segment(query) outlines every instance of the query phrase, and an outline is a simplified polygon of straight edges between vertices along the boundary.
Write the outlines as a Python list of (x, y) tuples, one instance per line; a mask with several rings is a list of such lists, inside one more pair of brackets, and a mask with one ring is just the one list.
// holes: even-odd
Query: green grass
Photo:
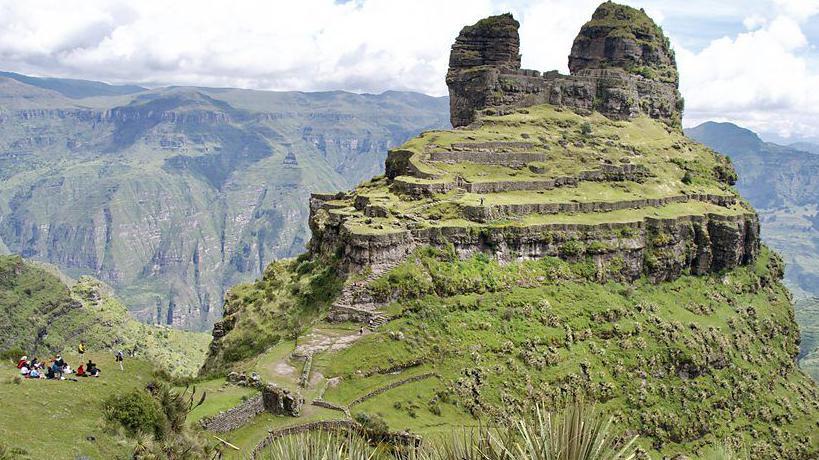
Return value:
[[(792, 311), (781, 278), (781, 260), (765, 249), (754, 265), (711, 276), (683, 276), (676, 281), (653, 284), (643, 279), (631, 285), (592, 282), (596, 277), (593, 263), (571, 264), (550, 258), (502, 265), (486, 256), (460, 260), (443, 250), (423, 250), (371, 284), (375, 296), (398, 297), (389, 308), (401, 316), (344, 350), (316, 355), (312, 369), (328, 379), (339, 377), (337, 385), (328, 387), (323, 398), (343, 405), (387, 385), (431, 370), (441, 376), (405, 384), (379, 394), (351, 408), (351, 412), (380, 415), (391, 428), (433, 437), (459, 426), (497, 419), (540, 400), (550, 407), (560, 407), (577, 397), (598, 402), (604, 411), (615, 416), (618, 429), (637, 431), (641, 446), (655, 455), (702, 455), (711, 446), (725, 443), (744, 446), (758, 458), (767, 458), (775, 449), (797, 458), (819, 450), (819, 440), (804, 437), (815, 431), (816, 408), (812, 404), (819, 388), (793, 365), (797, 347)], [(250, 446), (275, 422), (267, 417), (263, 423), (247, 427), (232, 435)], [(419, 359), (423, 365), (392, 374), (384, 370)], [(288, 348), (271, 348), (264, 360), (283, 359)], [(402, 332), (401, 341), (390, 336)]]
[[(0, 412), (0, 437), (10, 446), (21, 446), (28, 452), (28, 458), (75, 458), (85, 456), (95, 459), (127, 458), (133, 446), (131, 441), (105, 426), (102, 401), (111, 395), (122, 394), (137, 388), (142, 388), (152, 380), (152, 367), (148, 362), (132, 359), (125, 360), (124, 372), (119, 370), (110, 354), (92, 353), (85, 356), (93, 359), (103, 371), (100, 378), (82, 378), (77, 382), (68, 381), (24, 380), (19, 384), (11, 382), (18, 370), (9, 362), (0, 363), (0, 400), (3, 408)], [(78, 356), (71, 354), (64, 354), (65, 360), (75, 368), (80, 362)], [(95, 441), (89, 441), (87, 437), (93, 437)]]
[(207, 417), (209, 417), (232, 408), (240, 404), (247, 398), (256, 394), (256, 390), (246, 387), (229, 384), (223, 379), (213, 379), (215, 380), (200, 381), (192, 385), (196, 387), (197, 394), (204, 392), (207, 394), (204, 404), (193, 409), (188, 416), (188, 420), (195, 422)]

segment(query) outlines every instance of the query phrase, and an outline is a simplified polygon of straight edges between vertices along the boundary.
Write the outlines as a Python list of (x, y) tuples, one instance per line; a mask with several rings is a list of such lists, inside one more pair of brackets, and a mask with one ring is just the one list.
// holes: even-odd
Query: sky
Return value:
[[(512, 12), (521, 23), (521, 48), (524, 68), (567, 71), (567, 54), (580, 27), (591, 15), (600, 0), (138, 0), (0, 0), (0, 69), (41, 76), (67, 77), (156, 86), (169, 84), (308, 91), (337, 90), (378, 93), (387, 90), (412, 90), (434, 95), (446, 95), (444, 79), (450, 47), (461, 27), (493, 13)], [(782, 141), (819, 137), (819, 0), (621, 0), (633, 6), (644, 8), (667, 32), (676, 51), (686, 109), (684, 124), (689, 127), (708, 120), (734, 122)]]

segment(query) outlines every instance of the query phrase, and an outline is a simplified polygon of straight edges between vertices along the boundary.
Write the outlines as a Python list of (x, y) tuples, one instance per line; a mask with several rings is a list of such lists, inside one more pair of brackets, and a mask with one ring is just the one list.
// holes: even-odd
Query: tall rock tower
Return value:
[(490, 17), (462, 29), (451, 49), (450, 65), (446, 80), (449, 88), (452, 126), (465, 126), (475, 121), (479, 113), (503, 114), (513, 108), (547, 103), (572, 108), (581, 112), (598, 111), (611, 118), (626, 119), (644, 115), (661, 120), (672, 126), (680, 127), (683, 102), (678, 90), (678, 76), (674, 54), (663, 32), (644, 11), (606, 1), (596, 10), (591, 20), (584, 25), (575, 40), (569, 58), (570, 75), (561, 75), (556, 70), (545, 73), (521, 68), (520, 54), (519, 23), (509, 14)]

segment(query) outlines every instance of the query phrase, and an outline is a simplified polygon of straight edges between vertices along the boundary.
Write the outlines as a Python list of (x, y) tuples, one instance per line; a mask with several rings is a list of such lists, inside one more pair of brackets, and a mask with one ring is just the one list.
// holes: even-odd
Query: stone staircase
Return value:
[(373, 266), (371, 272), (364, 278), (345, 285), (338, 297), (331, 307), (327, 319), (332, 322), (340, 322), (349, 321), (363, 323), (370, 329), (374, 330), (390, 321), (390, 318), (378, 309), (384, 305), (374, 300), (368, 291), (367, 286), (382, 275), (402, 262), (398, 260), (376, 266)]

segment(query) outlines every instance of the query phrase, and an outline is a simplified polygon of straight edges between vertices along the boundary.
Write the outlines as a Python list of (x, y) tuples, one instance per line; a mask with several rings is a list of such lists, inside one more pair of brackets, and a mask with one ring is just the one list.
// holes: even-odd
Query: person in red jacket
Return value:
[(84, 365), (82, 364), (80, 364), (76, 371), (75, 375), (79, 377), (83, 377), (87, 376), (86, 371), (85, 373)]
[(28, 364), (28, 360), (27, 356), (22, 356), (20, 360), (18, 361), (17, 365), (17, 369), (22, 369), (22, 367)]

